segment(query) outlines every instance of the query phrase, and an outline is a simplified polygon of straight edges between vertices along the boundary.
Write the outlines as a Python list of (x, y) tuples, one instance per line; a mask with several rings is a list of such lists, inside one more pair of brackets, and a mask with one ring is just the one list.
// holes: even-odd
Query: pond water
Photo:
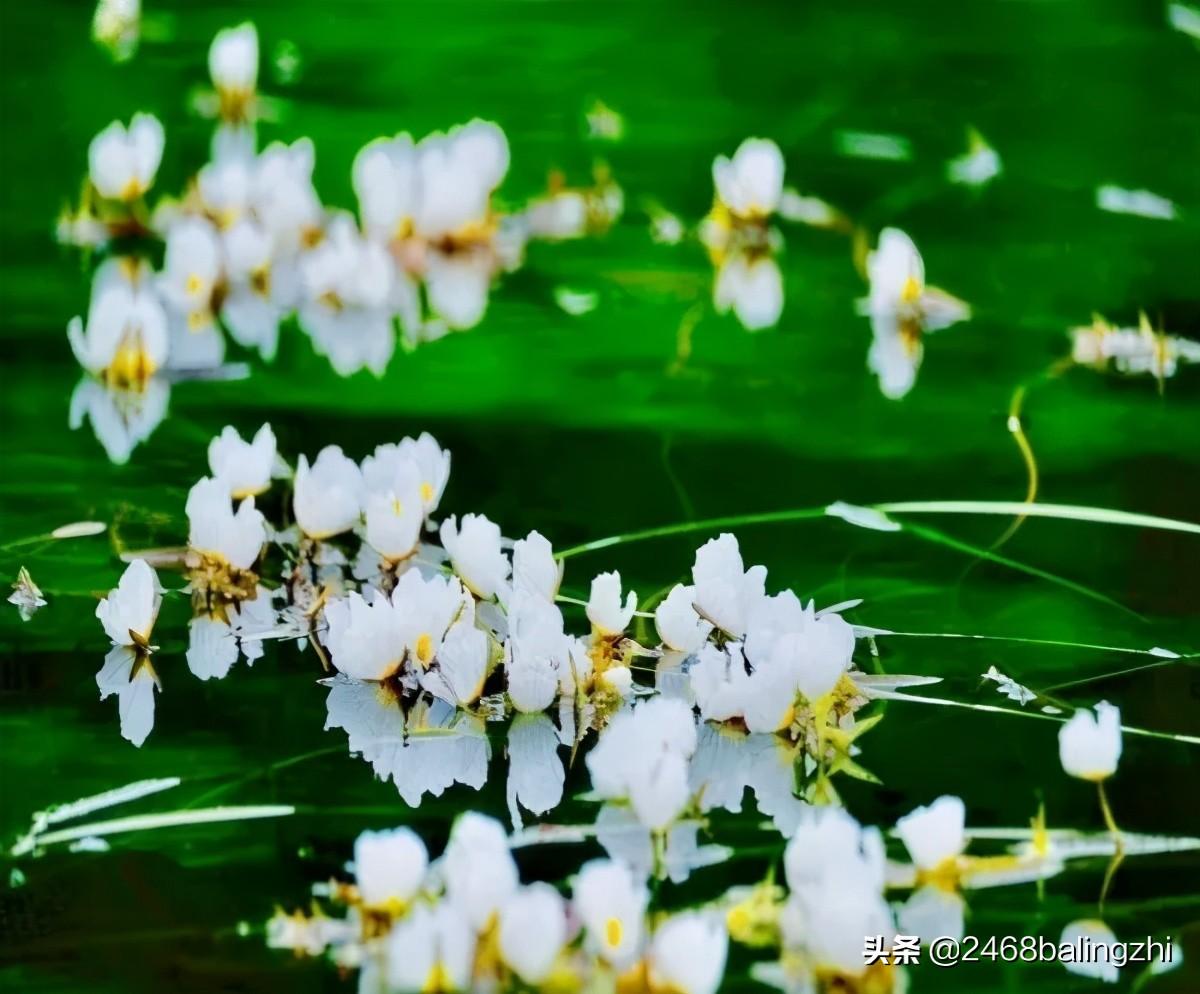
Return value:
[[(1051, 828), (1103, 831), (1094, 790), (1059, 767), (1056, 719), (1039, 708), (1118, 703), (1124, 725), (1166, 735), (1126, 734), (1119, 773), (1106, 789), (1124, 831), (1176, 837), (1200, 835), (1200, 534), (1031, 516), (997, 548), (1012, 515), (896, 513), (900, 531), (869, 530), (819, 512), (831, 502), (1024, 501), (1032, 449), (1040, 501), (1129, 511), (1188, 523), (1200, 519), (1200, 371), (1185, 367), (1162, 381), (1062, 365), (1092, 314), (1200, 340), (1200, 49), (1153, 3), (820, 4), (360, 3), (263, 3), (147, 4), (138, 54), (119, 66), (89, 38), (91, 10), (79, 3), (7, 4), (3, 11), (3, 208), (0, 558), (11, 581), (25, 565), (49, 603), (25, 624), (10, 607), (0, 614), (0, 831), (7, 851), (39, 810), (146, 778), (181, 777), (179, 787), (90, 818), (225, 805), (294, 805), (290, 816), (112, 835), (104, 852), (70, 852), (63, 844), (7, 862), (15, 875), (0, 896), (0, 978), (21, 990), (355, 990), (355, 974), (266, 948), (261, 927), (276, 907), (307, 907), (311, 884), (340, 874), (362, 829), (410, 824), (440, 853), (455, 814), (473, 808), (508, 822), (506, 722), (479, 722), (485, 774), (411, 806), (330, 728), (318, 654), (268, 639), (262, 659), (205, 682), (188, 672), (186, 597), (167, 597), (155, 633), (159, 693), (153, 731), (140, 749), (119, 736), (115, 701), (98, 699), (95, 677), (110, 646), (93, 613), (124, 567), (117, 552), (186, 543), (185, 495), (206, 469), (207, 441), (229, 424), (247, 436), (269, 420), (289, 461), (334, 443), (358, 460), (380, 444), (429, 431), (454, 457), (441, 513), (483, 512), (514, 538), (536, 527), (560, 549), (670, 524), (697, 526), (568, 556), (561, 593), (585, 601), (593, 575), (612, 568), (645, 599), (687, 578), (696, 547), (724, 529), (737, 533), (746, 562), (766, 565), (769, 591), (789, 588), (821, 605), (863, 598), (846, 616), (856, 625), (929, 635), (859, 639), (859, 667), (942, 678), (914, 695), (1023, 713), (890, 700), (857, 759), (880, 783), (842, 778), (837, 790), (858, 821), (883, 827), (946, 792), (964, 798), (970, 829), (1025, 828), (1043, 803)], [(81, 374), (63, 330), (87, 305), (93, 265), (54, 243), (54, 218), (80, 187), (93, 134), (141, 109), (163, 120), (167, 142), (156, 188), (178, 191), (207, 155), (211, 125), (189, 109), (215, 31), (251, 18), (264, 50), (259, 88), (277, 100), (258, 142), (313, 138), (316, 187), (326, 204), (354, 209), (350, 164), (368, 139), (406, 129), (420, 135), (480, 116), (504, 127), (512, 157), (501, 195), (511, 204), (539, 194), (552, 168), (583, 184), (601, 155), (624, 190), (625, 212), (606, 234), (529, 246), (523, 268), (498, 280), (478, 327), (393, 354), (383, 375), (338, 376), (290, 319), (273, 363), (231, 345), (247, 377), (173, 382), (166, 416), (122, 465), (112, 462), (87, 420), (72, 430), (68, 406)], [(656, 245), (643, 204), (652, 199), (693, 227), (713, 205), (711, 161), (754, 134), (779, 142), (791, 185), (838, 207), (866, 232), (899, 226), (919, 244), (930, 281), (972, 305), (972, 319), (926, 338), (918, 379), (902, 399), (886, 398), (867, 364), (872, 325), (854, 307), (866, 291), (843, 233), (790, 224), (777, 253), (786, 299), (777, 327), (754, 333), (712, 310), (712, 265), (695, 240)], [(1121, 939), (1174, 936), (1185, 965), (1146, 982), (1148, 992), (1200, 989), (1200, 851), (1127, 857), (1104, 890), (1108, 858), (1082, 859), (1047, 881), (971, 894), (967, 932), (1059, 936), (1067, 921), (1101, 916)], [(655, 907), (680, 908), (762, 880), (786, 844), (748, 795), (741, 814), (713, 812), (702, 840), (733, 848), (728, 860), (655, 887)], [(911, 991), (1089, 990), (1101, 985), (1049, 963), (913, 968)], [(603, 850), (593, 840), (519, 850), (523, 878), (561, 881)], [(1000, 153), (1004, 171), (980, 190), (947, 183), (944, 163), (963, 152), (972, 126)], [(1180, 206), (1173, 221), (1098, 210), (1096, 189), (1150, 190)], [(537, 822), (586, 825), (596, 817), (585, 766), (568, 769), (563, 803)], [(625, 118), (622, 141), (589, 138), (583, 115), (598, 98)], [(856, 133), (904, 138), (903, 160), (846, 155)], [(725, 989), (760, 989), (748, 975), (757, 951), (732, 946)], [(1022, 706), (981, 677), (991, 667), (1044, 696)], [(47, 540), (53, 528), (91, 519), (110, 526), (93, 537)], [(595, 295), (595, 309), (573, 316), (555, 301), (560, 288)], [(706, 526), (705, 521), (814, 508), (797, 519)], [(569, 628), (586, 631), (583, 608), (564, 603)], [(1009, 430), (1014, 395), (1020, 388), (1020, 436)], [(680, 326), (690, 327), (690, 355), (679, 359)]]

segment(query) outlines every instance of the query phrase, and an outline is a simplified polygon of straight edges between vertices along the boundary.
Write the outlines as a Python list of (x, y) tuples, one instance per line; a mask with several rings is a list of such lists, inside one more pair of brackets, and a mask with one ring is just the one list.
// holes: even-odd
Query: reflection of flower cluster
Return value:
[(354, 884), (336, 882), (316, 890), (346, 911), (340, 916), (277, 913), (268, 924), (268, 944), (311, 955), (325, 954), (342, 967), (360, 970), (359, 991), (547, 990), (606, 989), (672, 991), (682, 994), (714, 994), (723, 978), (728, 939), (720, 914), (713, 911), (688, 911), (667, 916), (647, 914), (650, 897), (645, 881), (620, 862), (599, 859), (585, 864), (574, 879), (569, 900), (548, 883), (522, 884), (503, 829), (495, 820), (472, 812), (457, 819), (442, 857), (431, 863), (423, 841), (408, 828), (361, 834), (354, 847)]
[(87, 184), (79, 207), (60, 218), (59, 239), (73, 244), (118, 250), (159, 239), (166, 243), (161, 272), (134, 256), (112, 256), (97, 271), (87, 318), (72, 321), (71, 343), (88, 376), (77, 393), (71, 417), (76, 425), (87, 412), (113, 460), (123, 461), (165, 412), (168, 388), (159, 371), (175, 375), (208, 375), (225, 360), (225, 331), (240, 345), (273, 359), (282, 322), (292, 315), (340, 376), (366, 368), (381, 375), (394, 353), (397, 325), (407, 346), (477, 325), (483, 318), (494, 277), (521, 265), (528, 239), (567, 239), (609, 226), (623, 209), (623, 196), (607, 172), (599, 172), (594, 188), (572, 189), (561, 183), (520, 211), (502, 212), (492, 197), (509, 169), (509, 145), (499, 125), (479, 120), (415, 141), (407, 134), (371, 142), (359, 153), (352, 170), (360, 217), (324, 207), (313, 185), (314, 147), (307, 137), (257, 150), (254, 121), (262, 112), (257, 92), (258, 40), (253, 24), (219, 32), (208, 59), (216, 91), (200, 105), (219, 119), (210, 157), (178, 199), (165, 198), (152, 211), (145, 203), (162, 159), (165, 132), (156, 117), (136, 113), (128, 126), (114, 121), (91, 141)]

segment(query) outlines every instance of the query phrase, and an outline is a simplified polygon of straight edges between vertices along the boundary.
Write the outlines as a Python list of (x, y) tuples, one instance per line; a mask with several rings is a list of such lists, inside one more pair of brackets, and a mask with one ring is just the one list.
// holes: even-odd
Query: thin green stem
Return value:
[(1089, 506), (1041, 503), (1027, 503), (1019, 501), (939, 501), (924, 501), (893, 502), (870, 505), (875, 510), (889, 514), (958, 514), (1044, 517), (1078, 521), (1175, 531), (1200, 535), (1200, 524), (1157, 516)]

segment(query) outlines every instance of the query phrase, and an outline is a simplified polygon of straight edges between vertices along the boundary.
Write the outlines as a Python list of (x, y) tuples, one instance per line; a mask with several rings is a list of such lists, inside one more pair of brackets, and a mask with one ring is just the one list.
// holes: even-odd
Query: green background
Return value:
[[(461, 786), (411, 812), (324, 724), (315, 656), (282, 646), (220, 682), (199, 683), (184, 664), (186, 605), (169, 599), (155, 634), (162, 647), (156, 730), (140, 751), (118, 737), (114, 702), (98, 702), (94, 678), (106, 648), (93, 606), (121, 569), (107, 538), (10, 545), (80, 518), (114, 522), (130, 547), (185, 540), (184, 494), (205, 468), (206, 441), (228, 422), (246, 433), (270, 419), (288, 456), (338, 442), (357, 458), (381, 442), (430, 430), (455, 456), (444, 511), (484, 511), (514, 537), (536, 526), (559, 547), (658, 524), (846, 501), (1023, 498), (1026, 471), (1004, 423), (1013, 389), (1027, 383), (1026, 425), (1041, 471), (1041, 499), (1200, 519), (1200, 377), (1186, 369), (1159, 394), (1153, 381), (1046, 372), (1070, 347), (1064, 331), (1096, 312), (1132, 324), (1140, 308), (1171, 331), (1200, 339), (1200, 53), (1153, 2), (763, 3), (513, 2), (162, 4), (147, 0), (147, 37), (133, 62), (117, 67), (89, 41), (90, 6), (73, 2), (2, 5), (3, 82), (0, 453), (3, 575), (27, 564), (51, 605), (25, 625), (8, 606), (0, 616), (0, 835), (11, 841), (34, 810), (146, 776), (182, 775), (184, 786), (133, 810), (213, 802), (298, 803), (301, 813), (279, 821), (118, 837), (107, 855), (53, 854), (22, 865), (28, 884), (0, 893), (0, 985), (27, 990), (351, 990), (328, 965), (270, 953), (233, 927), (305, 903), (308, 884), (338, 871), (361, 828), (413, 822), (438, 852), (453, 813), (472, 806), (504, 817), (502, 738), (493, 745), (493, 780), (479, 795)], [(502, 197), (515, 204), (540, 190), (551, 167), (582, 183), (600, 153), (627, 192), (628, 214), (606, 238), (531, 248), (526, 267), (496, 288), (483, 326), (394, 358), (385, 377), (339, 380), (293, 325), (284, 329), (279, 359), (242, 382), (176, 385), (168, 419), (125, 467), (111, 467), (89, 429), (67, 429), (67, 399), (79, 377), (63, 329), (88, 303), (88, 269), (52, 241), (54, 217), (78, 189), (90, 137), (112, 119), (151, 110), (165, 122), (168, 141), (156, 191), (176, 191), (206, 157), (210, 125), (187, 112), (214, 31), (249, 17), (258, 24), (264, 55), (260, 89), (281, 99), (281, 120), (260, 126), (260, 142), (309, 134), (317, 145), (316, 185), (326, 203), (350, 208), (349, 165), (367, 139), (404, 129), (419, 134), (482, 115), (504, 126), (513, 154)], [(855, 622), (906, 631), (971, 632), (1187, 652), (1200, 651), (1200, 543), (1194, 536), (1033, 519), (1004, 547), (1004, 555), (1087, 586), (1116, 605), (905, 533), (883, 535), (820, 519), (739, 530), (747, 560), (767, 564), (771, 583), (825, 603), (863, 596)], [(712, 293), (709, 265), (697, 245), (654, 246), (640, 202), (651, 196), (692, 223), (711, 205), (711, 161), (751, 134), (775, 138), (787, 157), (788, 182), (837, 205), (866, 227), (902, 226), (923, 250), (929, 279), (972, 303), (975, 319), (930, 339), (916, 389), (900, 403), (883, 398), (865, 364), (870, 329), (852, 305), (864, 290), (841, 237), (798, 227), (786, 231), (786, 307), (778, 329), (756, 335), (706, 312), (686, 371), (668, 375), (680, 319)], [(864, 742), (863, 763), (884, 781), (844, 788), (855, 816), (881, 825), (946, 791), (964, 796), (971, 826), (1023, 825), (1044, 799), (1053, 826), (1100, 828), (1093, 793), (1060, 772), (1053, 722), (897, 703)], [(1004, 703), (978, 676), (991, 666), (1073, 703), (1119, 702), (1125, 723), (1176, 733), (1200, 733), (1200, 673), (1187, 661), (1114, 678), (1146, 657), (993, 642), (894, 638), (880, 643), (885, 670), (942, 675), (939, 697)], [(1155, 982), (1153, 990), (1196, 990), (1200, 957), (1200, 855), (1130, 859), (1117, 875), (1105, 916), (1120, 938), (1189, 935), (1191, 966)], [(1197, 746), (1130, 737), (1112, 792), (1118, 820), (1129, 830), (1200, 835)], [(1099, 860), (1047, 883), (974, 895), (968, 932), (1056, 936), (1066, 920), (1093, 915), (1105, 864)], [(591, 553), (568, 563), (564, 592), (584, 596), (592, 573), (613, 567), (644, 596), (684, 577), (703, 533)], [(758, 879), (783, 847), (750, 813), (716, 819), (714, 840), (738, 846), (734, 860), (660, 893), (668, 908)], [(1059, 965), (916, 970), (913, 991), (1093, 990)], [(945, 184), (944, 161), (961, 153), (971, 124), (1000, 151), (1005, 173), (979, 194)], [(1181, 205), (1173, 223), (1097, 211), (1095, 187), (1108, 182), (1156, 191)], [(836, 154), (840, 129), (897, 133), (912, 141), (911, 162), (855, 161)], [(597, 96), (626, 116), (627, 140), (599, 148), (587, 140), (581, 112)], [(560, 880), (594, 849), (577, 845), (522, 854), (524, 877)], [(1008, 521), (967, 517), (926, 523), (986, 548)], [(573, 319), (552, 302), (556, 285), (597, 292), (599, 307)], [(294, 42), (303, 61), (295, 83), (278, 85), (269, 62), (279, 42)], [(575, 801), (549, 820), (585, 821), (593, 809)], [(741, 952), (731, 961), (730, 988), (749, 985)]]

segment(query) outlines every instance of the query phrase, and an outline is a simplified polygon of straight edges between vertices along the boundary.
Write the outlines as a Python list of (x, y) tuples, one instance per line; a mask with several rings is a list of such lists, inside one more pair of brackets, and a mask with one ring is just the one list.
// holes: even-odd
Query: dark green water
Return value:
[[(356, 3), (155, 4), (163, 35), (118, 68), (89, 41), (87, 3), (3, 5), (2, 173), (0, 559), (6, 578), (26, 564), (51, 604), (26, 625), (7, 604), (0, 614), (0, 831), (7, 847), (35, 810), (145, 777), (181, 775), (184, 785), (133, 810), (229, 803), (295, 803), (293, 818), (116, 837), (108, 854), (50, 854), (21, 864), (28, 882), (0, 896), (0, 985), (15, 990), (353, 990), (325, 964), (271, 953), (235, 927), (306, 902), (309, 884), (338, 871), (362, 828), (412, 822), (438, 852), (453, 813), (471, 806), (504, 817), (502, 741), (494, 744), (493, 779), (479, 794), (460, 786), (412, 811), (329, 731), (315, 657), (282, 645), (220, 682), (199, 683), (184, 665), (186, 606), (169, 600), (157, 629), (164, 686), (151, 739), (138, 751), (118, 736), (114, 704), (97, 700), (94, 676), (107, 648), (93, 606), (121, 569), (107, 537), (5, 546), (81, 518), (112, 522), (131, 548), (185, 540), (184, 494), (203, 471), (206, 441), (228, 422), (246, 433), (269, 419), (289, 455), (337, 442), (357, 459), (379, 443), (428, 429), (455, 456), (445, 510), (485, 512), (512, 536), (536, 526), (559, 547), (658, 524), (846, 501), (1022, 499), (1027, 472), (1004, 422), (1015, 387), (1030, 385), (1023, 409), (1045, 500), (1200, 519), (1200, 375), (1187, 369), (1166, 384), (1047, 369), (1070, 348), (1064, 330), (1097, 312), (1130, 324), (1142, 308), (1170, 331), (1200, 339), (1200, 51), (1152, 3), (790, 4), (736, 3)], [(625, 114), (627, 140), (602, 150), (625, 189), (630, 210), (606, 238), (532, 248), (527, 266), (496, 289), (482, 326), (394, 358), (384, 378), (338, 379), (294, 327), (285, 328), (278, 360), (243, 382), (177, 384), (167, 419), (125, 466), (111, 466), (89, 429), (68, 430), (67, 401), (79, 376), (63, 329), (87, 305), (88, 273), (51, 239), (56, 212), (77, 191), (92, 134), (138, 108), (159, 114), (168, 132), (159, 188), (176, 190), (206, 155), (209, 125), (186, 111), (216, 28), (254, 18), (266, 52), (287, 39), (303, 58), (299, 80), (283, 88), (264, 70), (262, 88), (283, 98), (282, 120), (260, 127), (260, 142), (309, 134), (317, 146), (316, 186), (327, 203), (350, 207), (349, 163), (366, 140), (405, 128), (419, 134), (479, 115), (501, 123), (514, 159), (503, 193), (516, 201), (539, 190), (551, 166), (583, 181), (596, 148), (583, 138), (581, 111), (596, 96)], [(900, 631), (985, 633), (1110, 646), (1200, 651), (1200, 538), (1183, 534), (1034, 518), (1004, 547), (1003, 556), (1084, 585), (1107, 601), (905, 532), (887, 535), (822, 519), (739, 530), (747, 560), (768, 565), (771, 583), (827, 603), (862, 596), (854, 621)], [(831, 201), (867, 227), (903, 226), (922, 247), (930, 280), (972, 303), (975, 319), (930, 339), (917, 387), (900, 403), (883, 399), (865, 363), (870, 331), (852, 303), (864, 290), (840, 236), (791, 227), (782, 258), (788, 299), (779, 328), (755, 335), (707, 312), (684, 375), (668, 375), (680, 319), (711, 292), (708, 263), (697, 245), (654, 246), (638, 202), (648, 195), (692, 221), (711, 205), (711, 160), (753, 133), (775, 138), (787, 157), (789, 182)], [(861, 821), (883, 825), (945, 791), (963, 796), (972, 827), (1023, 826), (1044, 799), (1052, 826), (1099, 829), (1093, 792), (1060, 771), (1053, 722), (898, 702), (865, 741), (862, 760), (884, 783), (847, 785), (846, 803)], [(879, 643), (885, 670), (943, 676), (937, 697), (1004, 704), (979, 676), (991, 666), (1073, 704), (1116, 701), (1127, 724), (1176, 734), (1200, 734), (1200, 672), (1187, 661), (1113, 677), (1150, 659), (1070, 647), (898, 638)], [(1200, 982), (1200, 854), (1129, 859), (1115, 878), (1104, 916), (1120, 937), (1187, 935), (1187, 965), (1146, 989), (1187, 992)], [(1111, 797), (1125, 829), (1200, 835), (1199, 746), (1128, 736)], [(1104, 860), (1046, 883), (974, 895), (968, 932), (1057, 935), (1065, 921), (1095, 914)], [(605, 550), (569, 561), (564, 592), (584, 597), (593, 572), (614, 567), (644, 595), (684, 577), (702, 533)], [(716, 820), (715, 840), (739, 847), (734, 859), (660, 895), (670, 907), (758, 879), (783, 846), (752, 814)], [(1059, 965), (916, 970), (912, 991), (1092, 990)], [(944, 161), (961, 152), (971, 124), (1001, 152), (1005, 173), (979, 195), (944, 183)], [(1173, 223), (1099, 212), (1094, 189), (1107, 182), (1155, 191), (1181, 205)], [(896, 133), (912, 141), (912, 162), (857, 161), (837, 154), (838, 130)], [(596, 850), (579, 845), (524, 853), (525, 878), (560, 879)], [(1001, 534), (1007, 518), (910, 518), (983, 548)], [(554, 306), (554, 286), (596, 291), (597, 310), (575, 319)], [(593, 808), (568, 801), (552, 820), (586, 821)], [(749, 985), (738, 953), (730, 986)]]

